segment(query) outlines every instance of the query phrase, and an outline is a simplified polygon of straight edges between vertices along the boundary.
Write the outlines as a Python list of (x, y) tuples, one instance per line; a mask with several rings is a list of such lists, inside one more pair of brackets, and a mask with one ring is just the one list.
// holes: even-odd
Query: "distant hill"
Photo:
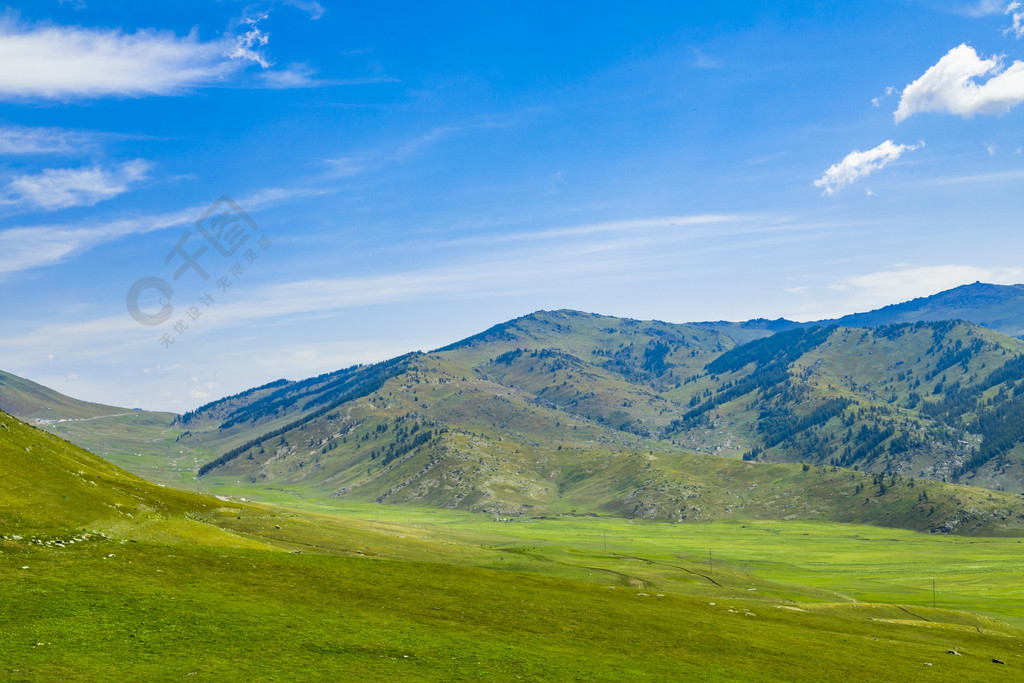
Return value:
[(24, 378), (0, 370), (0, 409), (20, 418), (33, 421), (38, 420), (83, 419), (128, 412), (129, 409), (83, 401), (66, 396), (58, 392)]
[(10, 373), (0, 371), (0, 409), (16, 417), (65, 439), (116, 464), (161, 483), (189, 486), (193, 478), (188, 466), (210, 458), (209, 450), (178, 448), (178, 431), (171, 430), (171, 424), (178, 416), (174, 413), (145, 411), (88, 402), (69, 397), (49, 388)]
[(970, 322), (1016, 337), (1024, 337), (1024, 284), (1010, 285), (999, 285), (976, 282), (931, 295), (868, 312), (852, 314), (835, 319), (819, 321), (815, 324), (836, 324), (852, 327), (871, 327), (904, 322), (959, 320)]

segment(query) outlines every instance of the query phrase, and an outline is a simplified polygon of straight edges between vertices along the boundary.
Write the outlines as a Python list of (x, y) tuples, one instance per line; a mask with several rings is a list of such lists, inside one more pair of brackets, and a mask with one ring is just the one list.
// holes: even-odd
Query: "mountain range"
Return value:
[[(543, 311), (519, 318), (429, 353), (414, 352), (379, 364), (353, 367), (299, 381), (280, 380), (207, 404), (178, 417), (140, 412), (48, 425), (48, 429), (154, 480), (212, 490), (287, 491), (293, 495), (478, 510), (502, 517), (554, 514), (605, 514), (682, 521), (728, 518), (817, 518), (964, 533), (1005, 533), (1021, 524), (1019, 498), (1024, 482), (1024, 343), (1012, 336), (1024, 328), (1024, 287), (975, 284), (878, 310), (814, 324), (764, 320), (678, 324), (607, 317), (573, 311)], [(25, 387), (8, 380), (0, 389), (9, 406), (28, 405)]]

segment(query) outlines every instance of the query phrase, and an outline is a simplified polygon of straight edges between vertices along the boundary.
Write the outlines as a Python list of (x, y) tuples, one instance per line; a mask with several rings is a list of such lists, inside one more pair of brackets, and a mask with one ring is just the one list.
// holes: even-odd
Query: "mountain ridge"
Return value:
[(836, 324), (854, 327), (871, 327), (901, 322), (964, 320), (1016, 337), (1024, 336), (1024, 284), (1000, 285), (977, 281), (934, 294), (887, 306), (871, 311), (851, 314), (832, 319), (826, 319), (807, 324)]
[[(175, 475), (183, 482), (196, 472), (201, 489), (245, 481), (253, 487), (295, 487), (306, 495), (463, 508), (503, 515), (559, 513), (575, 510), (681, 521), (735, 515), (814, 515), (948, 531), (986, 523), (963, 513), (970, 505), (941, 510), (906, 497), (915, 479), (936, 487), (958, 481), (1024, 493), (1024, 419), (1024, 348), (1021, 341), (967, 321), (899, 322), (870, 327), (800, 324), (782, 319), (678, 324), (555, 310), (520, 316), (428, 353), (415, 352), (373, 365), (355, 366), (297, 381), (279, 380), (207, 404), (176, 418), (159, 443), (173, 437)], [(797, 497), (781, 506), (739, 462), (782, 468), (777, 476), (811, 472), (847, 497), (872, 490), (857, 509), (828, 500), (827, 485), (797, 495), (785, 486), (771, 494)], [(878, 313), (881, 320), (937, 307), (936, 300), (966, 308), (1016, 301), (1024, 287), (970, 285)], [(122, 452), (119, 462), (130, 468), (137, 462)], [(160, 473), (161, 459), (154, 456), (146, 464)], [(740, 480), (751, 493), (737, 495)]]

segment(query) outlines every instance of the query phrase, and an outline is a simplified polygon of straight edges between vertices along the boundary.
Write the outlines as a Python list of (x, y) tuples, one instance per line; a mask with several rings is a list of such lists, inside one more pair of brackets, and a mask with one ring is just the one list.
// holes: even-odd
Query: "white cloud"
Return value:
[(57, 128), (10, 126), (0, 126), (0, 154), (11, 155), (55, 154), (65, 154), (77, 151), (91, 142), (91, 135), (72, 132)]
[(997, 149), (995, 145), (990, 144), (986, 143), (983, 143), (989, 156), (991, 157), (995, 155)]
[(962, 285), (979, 281), (988, 283), (1009, 285), (1024, 282), (1024, 268), (1014, 267), (983, 267), (953, 264), (935, 266), (917, 266), (901, 265), (885, 270), (848, 278), (830, 287), (830, 289), (850, 293), (843, 307), (846, 311), (865, 311), (916, 298), (930, 295)]
[(977, 2), (962, 6), (953, 8), (954, 13), (977, 18), (1003, 13), (1005, 0), (978, 0)]
[(884, 91), (884, 95), (872, 98), (871, 102), (873, 107), (879, 107), (883, 98), (891, 96), (896, 92), (896, 88), (892, 86), (887, 86)]
[(9, 21), (0, 23), (0, 97), (62, 99), (120, 96), (132, 97), (173, 94), (221, 80), (239, 66), (226, 57), (228, 45), (224, 42), (201, 42), (194, 32), (183, 38), (168, 32), (143, 31), (128, 35), (119, 31), (55, 26), (27, 27)]
[[(143, 234), (169, 228), (190, 225), (207, 210), (208, 205), (197, 205), (180, 211), (111, 221), (86, 227), (78, 224), (19, 227), (0, 231), (0, 276), (60, 262), (72, 255), (82, 253), (102, 244), (135, 234)], [(238, 202), (246, 211), (251, 212), (297, 198), (324, 195), (326, 190), (301, 188), (269, 188), (238, 198)]]
[(39, 174), (18, 176), (8, 183), (9, 203), (26, 203), (45, 210), (56, 210), (76, 206), (89, 206), (127, 192), (130, 185), (145, 179), (151, 164), (143, 160), (133, 160), (113, 170), (107, 170), (96, 166), (82, 169), (48, 169)]
[(1024, 7), (1019, 0), (1015, 0), (1006, 7), (1005, 14), (1009, 16), (1012, 21), (1012, 25), (1004, 30), (1004, 34), (1013, 34), (1016, 38), (1020, 38), (1024, 37)]
[[(1001, 56), (982, 60), (972, 47), (963, 44), (952, 49), (920, 77), (905, 88), (894, 116), (897, 124), (917, 113), (930, 112), (947, 112), (966, 118), (979, 114), (999, 115), (1024, 100), (1024, 62), (1016, 61), (1005, 69)], [(986, 75), (991, 77), (980, 85), (975, 79)]]
[[(25, 25), (9, 19), (0, 19), (0, 99), (45, 99), (68, 100), (107, 97), (137, 97), (180, 94), (199, 87), (223, 84), (253, 62), (268, 70), (274, 63), (262, 53), (270, 36), (256, 25), (267, 15), (245, 20), (247, 30), (241, 35), (202, 42), (195, 31), (183, 37), (167, 31), (143, 30), (130, 34), (115, 30), (50, 25)], [(274, 88), (307, 87), (313, 84), (310, 69), (301, 65), (279, 72), (268, 71), (255, 83)], [(296, 2), (315, 19), (324, 11), (317, 3)]]
[(290, 6), (294, 7), (309, 14), (312, 20), (318, 20), (323, 16), (326, 10), (320, 3), (315, 0), (284, 0), (284, 4)]
[(364, 172), (366, 168), (366, 159), (357, 157), (339, 157), (331, 159), (325, 159), (324, 163), (331, 169), (330, 176), (339, 178), (352, 177)]
[[(612, 221), (565, 227), (458, 238), (448, 243), (452, 245), (489, 244), (512, 242), (534, 243), (544, 240), (571, 240), (577, 238), (587, 238), (604, 234), (610, 235), (613, 240), (625, 239), (635, 244), (639, 243), (641, 235), (651, 233), (674, 233), (690, 235), (723, 234), (727, 224), (741, 224), (754, 222), (758, 217), (752, 214), (696, 214)], [(705, 228), (709, 233), (693, 230), (699, 227)]]
[(268, 14), (263, 14), (255, 18), (246, 19), (245, 23), (249, 26), (249, 30), (244, 34), (235, 38), (234, 44), (229, 54), (230, 58), (254, 62), (266, 69), (273, 65), (258, 49), (267, 46), (269, 39), (269, 34), (263, 31), (258, 27), (258, 23), (267, 18)]
[(871, 150), (863, 151), (855, 150), (847, 155), (843, 160), (833, 165), (827, 169), (822, 177), (814, 182), (814, 186), (824, 188), (823, 194), (830, 196), (835, 194), (840, 188), (874, 172), (899, 158), (906, 151), (913, 151), (924, 145), (897, 145), (891, 140), (887, 140)]
[(315, 70), (304, 64), (289, 64), (287, 68), (281, 70), (267, 71), (261, 74), (261, 79), (265, 87), (272, 89), (282, 89), (314, 87), (327, 84), (326, 82), (315, 80)]

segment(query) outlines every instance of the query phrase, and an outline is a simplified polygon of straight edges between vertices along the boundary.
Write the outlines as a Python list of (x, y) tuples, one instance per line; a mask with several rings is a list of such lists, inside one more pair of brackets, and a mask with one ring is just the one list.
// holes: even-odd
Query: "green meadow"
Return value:
[[(716, 522), (677, 524), (607, 517), (575, 516), (497, 521), (493, 517), (462, 511), (302, 499), (296, 492), (259, 490), (257, 499), (296, 509), (341, 516), (351, 524), (364, 524), (376, 531), (474, 548), (503, 550), (530, 559), (532, 571), (583, 578), (577, 568), (600, 566), (603, 571), (590, 579), (601, 583), (611, 573), (634, 577), (663, 591), (716, 594), (712, 582), (693, 578), (699, 573), (739, 589), (757, 588), (758, 596), (828, 603), (887, 603), (933, 608), (971, 611), (1024, 627), (1024, 541), (1019, 538), (963, 537), (840, 523), (785, 521)], [(251, 488), (238, 488), (241, 496), (257, 495)]]
[(469, 512), (305, 499), (286, 490), (237, 491), (221, 482), (217, 497), (151, 484), (59, 439), (0, 414), (0, 678), (13, 681), (316, 680), (786, 680), (1020, 681), (1024, 660), (1019, 539), (940, 536), (865, 526), (799, 522), (722, 522), (676, 524), (587, 516), (496, 518)]

